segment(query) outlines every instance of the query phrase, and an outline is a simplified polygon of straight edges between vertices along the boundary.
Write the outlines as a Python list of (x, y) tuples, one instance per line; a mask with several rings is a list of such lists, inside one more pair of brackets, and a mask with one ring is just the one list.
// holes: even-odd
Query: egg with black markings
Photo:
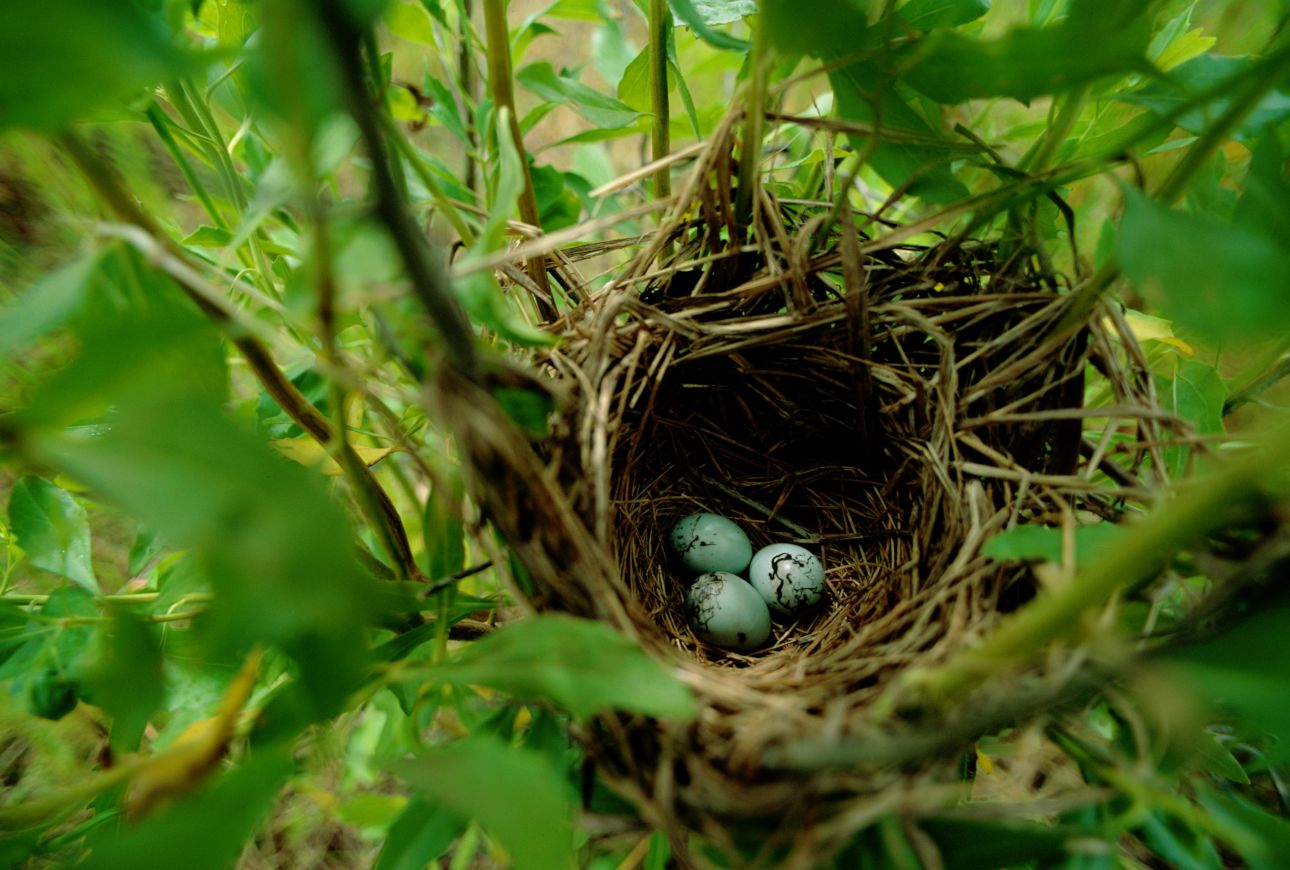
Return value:
[(754, 588), (738, 576), (725, 572), (713, 572), (698, 576), (688, 591), (685, 604), (687, 620), (697, 635), (706, 642), (733, 651), (751, 651), (763, 645), (771, 633), (770, 613), (766, 603)]
[(713, 513), (697, 512), (684, 517), (673, 526), (669, 540), (670, 547), (684, 566), (695, 573), (724, 572), (738, 574), (747, 567), (752, 556), (752, 546), (747, 536), (741, 528), (729, 519)]

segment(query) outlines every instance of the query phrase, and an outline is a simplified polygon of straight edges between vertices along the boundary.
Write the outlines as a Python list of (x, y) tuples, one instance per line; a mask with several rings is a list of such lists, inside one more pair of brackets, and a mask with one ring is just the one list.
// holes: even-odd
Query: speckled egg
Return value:
[(770, 615), (765, 601), (745, 580), (731, 573), (713, 572), (697, 577), (686, 596), (686, 614), (690, 625), (701, 639), (720, 647), (735, 651), (746, 651), (756, 649), (766, 641), (771, 631)]
[(691, 514), (678, 521), (672, 529), (669, 541), (671, 548), (685, 567), (696, 573), (723, 572), (738, 574), (747, 567), (752, 555), (752, 547), (747, 535), (732, 521), (716, 514), (700, 512)]
[(825, 575), (822, 565), (816, 556), (804, 548), (791, 544), (772, 544), (761, 549), (752, 557), (749, 572), (749, 579), (752, 586), (772, 609), (782, 615), (797, 616), (814, 606), (823, 598)]

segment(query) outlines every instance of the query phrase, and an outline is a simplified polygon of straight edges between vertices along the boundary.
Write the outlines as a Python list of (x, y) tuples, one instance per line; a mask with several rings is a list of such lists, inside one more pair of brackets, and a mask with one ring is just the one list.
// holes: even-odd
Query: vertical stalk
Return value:
[[(505, 109), (509, 119), (508, 130), (497, 129), (496, 136), (510, 135), (520, 158), (524, 188), (520, 196), (519, 205), (521, 220), (541, 230), (541, 224), (526, 151), (515, 106), (512, 69), (506, 13), (506, 0), (483, 0), (489, 80), (495, 111)], [(550, 290), (545, 267), (545, 257), (536, 257), (527, 261), (526, 270), (539, 291), (539, 296), (535, 301), (544, 318), (554, 319), (557, 314), (550, 300)]]
[(745, 97), (746, 103), (744, 129), (742, 139), (735, 210), (735, 218), (738, 226), (745, 227), (751, 222), (755, 187), (759, 180), (761, 164), (761, 144), (764, 133), (764, 113), (768, 82), (769, 36), (763, 19), (760, 14), (753, 18), (753, 42), (750, 54), (750, 80)]
[(462, 14), (459, 24), (458, 61), (458, 74), (464, 103), (467, 108), (463, 113), (463, 122), (474, 151), (468, 149), (465, 158), (463, 184), (468, 190), (475, 191), (478, 183), (476, 155), (478, 144), (474, 113), (468, 107), (475, 105), (477, 96), (477, 80), (473, 54), (470, 49), (472, 32), (471, 23), (474, 5), (473, 0), (462, 0), (461, 7)]
[[(666, 0), (649, 0), (649, 58), (651, 105), (653, 116), (652, 139), (652, 160), (660, 160), (670, 152), (669, 90), (667, 60), (667, 51), (670, 28), (670, 13)], [(656, 199), (665, 199), (671, 196), (670, 179), (670, 167), (662, 167), (656, 171), (654, 179), (654, 194)]]

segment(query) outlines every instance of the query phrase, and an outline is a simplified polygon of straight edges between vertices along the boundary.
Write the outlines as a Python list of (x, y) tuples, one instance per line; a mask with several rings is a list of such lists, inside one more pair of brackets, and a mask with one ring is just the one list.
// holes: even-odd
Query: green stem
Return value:
[(1234, 507), (1258, 501), (1264, 496), (1264, 487), (1290, 461), (1290, 426), (1271, 433), (1262, 449), (1253, 450), (1182, 492), (1149, 519), (1137, 525), (1116, 544), (1103, 551), (1074, 581), (1044, 594), (1013, 615), (975, 647), (961, 652), (941, 667), (924, 673), (914, 681), (946, 700), (957, 699), (991, 677), (998, 676), (1043, 651), (1056, 639), (1079, 629), (1086, 613), (1156, 574), (1176, 551), (1221, 528), (1230, 518)]
[(753, 43), (749, 58), (750, 78), (745, 95), (745, 116), (738, 176), (738, 185), (735, 206), (735, 218), (737, 226), (746, 227), (751, 223), (755, 191), (760, 175), (762, 144), (765, 117), (764, 112), (768, 86), (769, 36), (763, 17), (758, 15), (753, 17)]
[(1023, 169), (1032, 171), (1042, 169), (1046, 166), (1062, 143), (1066, 140), (1086, 105), (1089, 89), (1087, 85), (1068, 93), (1063, 100), (1054, 122), (1048, 126), (1043, 136), (1037, 140), (1030, 150), (1022, 159), (1019, 165)]
[(474, 243), (475, 235), (456, 207), (448, 197), (413, 144), (387, 115), (382, 114), (381, 118), (386, 136), (403, 155), (407, 164), (430, 193), (438, 209), (450, 223), (464, 245), (468, 247)]
[(227, 231), (230, 227), (217, 208), (171, 132), (169, 121), (155, 101), (148, 108), (146, 113), (150, 123), (192, 190), (198, 198), (204, 209), (217, 227)]
[(363, 84), (363, 67), (359, 52), (358, 34), (354, 33), (347, 15), (328, 4), (323, 5), (325, 21), (343, 71), (350, 108), (369, 155), (376, 212), (399, 251), (414, 294), (429, 314), (438, 329), (450, 361), (459, 374), (471, 381), (479, 381), (480, 369), (473, 331), (449, 284), (447, 275), (433, 260), (425, 239), (409, 211), (390, 167), (377, 110), (371, 104)]
[[(670, 28), (670, 12), (666, 0), (649, 0), (649, 61), (651, 100), (651, 108), (653, 113), (652, 136), (652, 160), (660, 160), (670, 154), (670, 130), (668, 64), (667, 50)], [(666, 166), (656, 170), (654, 182), (654, 194), (656, 199), (665, 199), (671, 196), (670, 176), (671, 168)]]
[[(501, 117), (503, 108), (509, 121), (506, 132), (498, 128), (496, 136), (510, 135), (520, 159), (524, 187), (519, 200), (520, 219), (541, 231), (541, 222), (529, 167), (528, 153), (525, 148), (514, 97), (513, 78), (505, 0), (484, 0), (483, 6), (485, 22), (489, 83), (497, 116)], [(545, 266), (545, 257), (535, 257), (526, 262), (526, 270), (540, 292), (535, 302), (545, 318), (553, 320), (557, 313), (549, 301), (550, 289)]]

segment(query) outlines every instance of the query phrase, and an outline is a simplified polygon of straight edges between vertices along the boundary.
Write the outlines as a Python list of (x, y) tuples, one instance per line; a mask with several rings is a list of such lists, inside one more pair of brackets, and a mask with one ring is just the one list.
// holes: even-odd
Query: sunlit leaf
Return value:
[(750, 0), (668, 0), (668, 4), (677, 20), (694, 31), (695, 35), (717, 48), (738, 51), (746, 51), (752, 46), (745, 40), (734, 37), (722, 31), (714, 29), (713, 25), (729, 23), (756, 12), (756, 4)]
[(94, 593), (101, 591), (91, 564), (91, 537), (86, 511), (70, 494), (43, 478), (28, 476), (18, 481), (11, 491), (8, 512), (10, 526), (29, 562), (36, 567), (58, 574)]
[[(339, 464), (330, 455), (325, 447), (312, 437), (303, 436), (298, 438), (276, 440), (270, 443), (278, 452), (297, 463), (310, 468), (318, 468), (324, 474), (330, 476), (339, 476), (344, 473)], [(366, 466), (372, 466), (395, 451), (394, 447), (382, 447), (356, 446), (352, 447)]]
[[(982, 548), (982, 555), (1002, 561), (1023, 561), (1034, 560), (1056, 563), (1063, 562), (1063, 530), (1055, 527), (1035, 525), (1020, 525), (993, 536)], [(1073, 531), (1076, 564), (1086, 564), (1103, 549), (1111, 545), (1126, 532), (1109, 522), (1094, 525), (1078, 526)]]
[(1279, 334), (1290, 322), (1290, 307), (1284, 303), (1290, 283), (1290, 248), (1266, 236), (1237, 225), (1169, 209), (1127, 189), (1127, 203), (1116, 254), (1126, 276), (1160, 305), (1166, 314), (1197, 333), (1219, 341)]
[(391, 769), (430, 802), (477, 821), (509, 852), (511, 864), (519, 870), (549, 870), (572, 865), (572, 809), (568, 790), (562, 777), (541, 755), (519, 748), (514, 748), (493, 737), (481, 734), (448, 745), (422, 751), (414, 760), (396, 763)]
[(643, 114), (616, 99), (567, 76), (557, 74), (551, 64), (544, 61), (523, 67), (516, 75), (516, 80), (544, 100), (567, 105), (582, 116), (595, 127), (610, 129), (626, 127)]
[(456, 684), (482, 684), (522, 697), (548, 697), (581, 719), (606, 709), (619, 709), (684, 720), (694, 715), (695, 701), (688, 689), (631, 641), (599, 622), (552, 614), (522, 621), (483, 638), (462, 651), (454, 661), (433, 669), (433, 678)]

